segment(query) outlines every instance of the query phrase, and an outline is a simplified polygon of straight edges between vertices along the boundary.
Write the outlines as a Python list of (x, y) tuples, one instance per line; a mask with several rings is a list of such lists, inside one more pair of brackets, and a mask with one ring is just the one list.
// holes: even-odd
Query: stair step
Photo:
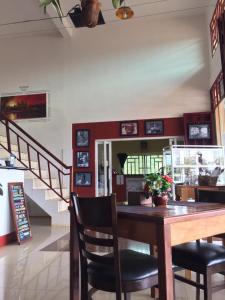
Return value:
[[(53, 191), (49, 189), (45, 191), (45, 199), (48, 200), (53, 200), (59, 198), (59, 196)], [(69, 190), (70, 189), (64, 188), (62, 190), (63, 195), (65, 198), (69, 198)], [(56, 190), (60, 195), (60, 189), (56, 189)]]
[[(49, 189), (47, 185), (39, 179), (38, 178), (34, 178), (33, 181), (33, 188), (38, 189)], [(51, 181), (53, 189), (54, 188), (58, 188), (59, 190), (59, 184), (58, 179), (56, 179), (52, 178)], [(49, 178), (44, 179), (45, 182), (50, 185), (50, 181)]]
[(7, 138), (4, 136), (0, 135), (0, 142), (7, 142)]
[[(36, 175), (31, 172), (32, 171), (29, 171), (25, 172), (25, 178), (28, 179), (37, 179)], [(41, 170), (42, 177), (44, 178), (48, 178), (48, 171), (46, 170)], [(38, 170), (34, 170), (36, 174), (37, 172), (38, 176), (39, 174)]]
[[(11, 144), (11, 150), (14, 151), (18, 151), (18, 146), (14, 144)], [(8, 146), (7, 142), (2, 142), (0, 139), (0, 143), (7, 148)]]

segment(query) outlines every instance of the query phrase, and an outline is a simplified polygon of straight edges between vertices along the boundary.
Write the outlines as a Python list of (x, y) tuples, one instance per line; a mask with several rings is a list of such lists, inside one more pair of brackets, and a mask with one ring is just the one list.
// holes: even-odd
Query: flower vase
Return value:
[(167, 193), (166, 195), (158, 196), (153, 196), (153, 202), (155, 206), (166, 206), (168, 202), (169, 199)]

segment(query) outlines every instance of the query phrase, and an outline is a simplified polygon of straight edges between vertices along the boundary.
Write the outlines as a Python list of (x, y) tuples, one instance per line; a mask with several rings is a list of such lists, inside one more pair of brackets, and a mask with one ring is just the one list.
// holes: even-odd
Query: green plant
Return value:
[(171, 185), (173, 181), (172, 178), (167, 175), (162, 175), (158, 173), (152, 173), (145, 176), (145, 178), (146, 184), (145, 182), (144, 191), (145, 193), (149, 193), (153, 196), (159, 196), (164, 194), (170, 191), (171, 189)]
[(61, 20), (62, 20), (63, 16), (63, 11), (62, 13), (61, 5), (59, 0), (40, 0), (41, 4), (40, 6), (44, 8), (44, 13), (46, 13), (47, 6), (52, 5), (55, 9), (57, 12), (57, 13)]
[(112, 4), (115, 9), (117, 9), (123, 4), (124, 0), (112, 0)]

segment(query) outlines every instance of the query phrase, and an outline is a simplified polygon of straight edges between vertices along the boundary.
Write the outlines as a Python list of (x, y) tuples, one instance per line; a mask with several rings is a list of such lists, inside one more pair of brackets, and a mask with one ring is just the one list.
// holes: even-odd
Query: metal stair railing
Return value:
[[(14, 154), (17, 160), (23, 165), (47, 186), (51, 190), (59, 197), (66, 202), (69, 203), (70, 193), (72, 189), (72, 166), (68, 166), (59, 159), (42, 145), (23, 129), (17, 124), (13, 121), (7, 118), (4, 114), (0, 112), (0, 135), (5, 136), (6, 138), (6, 144), (0, 141), (0, 146), (11, 154)], [(69, 191), (68, 195), (65, 195), (64, 190), (64, 184)], [(17, 150), (15, 151), (12, 150), (12, 145), (17, 145)], [(27, 154), (27, 160), (22, 157), (23, 153)], [(35, 162), (37, 164), (37, 168), (33, 168), (32, 164)], [(57, 182), (55, 187), (53, 183), (54, 178)], [(43, 175), (44, 171), (47, 171), (48, 176)]]

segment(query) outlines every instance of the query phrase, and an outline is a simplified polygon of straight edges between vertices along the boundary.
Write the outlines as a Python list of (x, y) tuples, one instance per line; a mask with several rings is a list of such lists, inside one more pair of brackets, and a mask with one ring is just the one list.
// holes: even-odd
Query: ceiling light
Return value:
[(117, 8), (116, 15), (117, 17), (123, 20), (129, 19), (133, 17), (134, 13), (132, 9), (130, 7), (126, 6), (124, 6), (120, 7), (118, 10)]

